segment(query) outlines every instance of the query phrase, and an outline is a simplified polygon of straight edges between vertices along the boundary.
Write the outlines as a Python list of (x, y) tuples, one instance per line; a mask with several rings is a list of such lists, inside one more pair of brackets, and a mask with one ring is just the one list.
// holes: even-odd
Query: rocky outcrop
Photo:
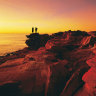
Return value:
[(96, 42), (96, 38), (91, 36), (87, 36), (83, 38), (81, 42), (81, 46), (84, 48), (90, 48), (94, 47), (94, 46)]
[(51, 37), (47, 34), (40, 35), (39, 33), (32, 33), (34, 34), (27, 35), (28, 40), (26, 40), (26, 45), (27, 43), (28, 47), (34, 50), (36, 50), (41, 47), (44, 46), (45, 46), (45, 45), (50, 38)]
[(45, 45), (46, 49), (51, 49), (49, 48), (55, 47), (56, 50), (56, 47), (67, 48), (68, 50), (72, 50), (72, 49), (80, 47), (81, 48), (90, 48), (94, 47), (94, 45), (96, 42), (96, 36), (95, 38), (92, 34), (91, 36), (91, 33), (84, 32), (77, 30), (79, 31), (71, 31), (71, 30), (67, 32), (61, 32), (55, 33), (49, 36), (48, 34), (40, 35), (39, 33), (35, 33), (28, 35), (27, 36), (28, 40), (26, 40), (26, 44), (27, 44), (29, 48), (37, 50), (38, 48), (43, 47), (44, 47)]
[(73, 31), (69, 31), (67, 32), (61, 32), (53, 34), (50, 36), (46, 34), (45, 35), (41, 35), (37, 33), (27, 36), (29, 39), (25, 42), (28, 46), (28, 48), (15, 52), (9, 54), (4, 57), (0, 57), (0, 93), (2, 93), (2, 96), (6, 96), (8, 93), (8, 96), (71, 96), (75, 94), (77, 94), (76, 93), (80, 87), (84, 85), (84, 81), (82, 81), (82, 76), (88, 71), (90, 67), (87, 65), (86, 61), (93, 57), (94, 53), (92, 52), (90, 47), (83, 47), (87, 45), (89, 46), (93, 41), (94, 41), (93, 45), (95, 42), (92, 36), (91, 36), (85, 32), (77, 31), (71, 32)]
[(92, 32), (88, 32), (88, 34), (94, 37), (96, 37), (96, 31), (90, 31)]
[[(68, 31), (70, 32), (61, 33), (60, 32), (58, 36), (58, 34), (51, 35), (55, 38), (53, 38), (49, 40), (48, 41), (45, 46), (47, 50), (52, 50), (53, 51), (54, 50), (56, 52), (66, 50), (67, 51), (71, 51), (78, 48), (80, 49), (83, 48), (90, 48), (94, 47), (94, 46), (96, 42), (96, 38), (92, 36), (85, 32), (77, 31), (70, 31), (72, 32)], [(56, 37), (53, 36), (57, 35), (56, 36)]]
[(26, 36), (30, 39), (26, 40), (26, 44), (31, 48), (34, 50), (38, 49), (39, 47), (40, 49), (40, 35), (37, 33), (33, 33), (35, 34), (31, 34), (28, 36)]

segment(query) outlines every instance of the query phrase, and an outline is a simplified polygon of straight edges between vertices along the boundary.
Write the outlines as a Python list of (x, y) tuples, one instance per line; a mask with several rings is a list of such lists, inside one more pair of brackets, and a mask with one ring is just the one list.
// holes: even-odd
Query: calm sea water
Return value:
[(0, 56), (4, 55), (8, 53), (22, 49), (25, 47), (26, 47), (26, 46), (25, 42), (27, 38), (26, 39), (26, 34), (0, 34)]

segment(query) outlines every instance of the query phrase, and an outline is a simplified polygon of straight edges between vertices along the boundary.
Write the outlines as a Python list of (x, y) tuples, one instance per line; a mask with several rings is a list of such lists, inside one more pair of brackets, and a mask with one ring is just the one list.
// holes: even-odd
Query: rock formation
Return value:
[[(28, 48), (25, 48), (16, 52), (10, 53), (10, 54), (3, 57), (0, 57), (0, 94), (2, 94), (2, 96), (80, 96), (80, 92), (79, 92), (81, 89), (84, 90), (83, 87), (90, 83), (87, 83), (85, 79), (82, 80), (82, 78), (90, 68), (89, 64), (87, 64), (89, 59), (94, 58), (95, 54), (94, 55), (93, 50), (95, 51), (94, 47), (96, 38), (92, 36), (86, 32), (76, 31), (69, 31), (67, 32), (61, 32), (50, 35), (50, 36), (46, 34), (42, 35), (41, 35), (37, 33), (31, 34), (26, 37), (30, 38), (25, 42), (28, 46)], [(84, 91), (82, 96), (87, 96)], [(87, 92), (89, 96), (92, 91), (89, 93)], [(91, 95), (94, 96), (96, 95)]]
[(50, 39), (50, 36), (47, 34), (39, 35), (39, 33), (32, 33), (34, 34), (27, 35), (28, 40), (26, 40), (26, 45), (27, 43), (28, 47), (34, 50), (36, 50), (41, 47), (44, 46), (45, 46), (46, 42)]

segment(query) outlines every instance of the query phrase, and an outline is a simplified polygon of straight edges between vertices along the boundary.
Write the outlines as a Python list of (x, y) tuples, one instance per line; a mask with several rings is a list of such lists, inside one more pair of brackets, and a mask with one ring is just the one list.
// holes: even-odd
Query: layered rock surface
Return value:
[[(28, 48), (15, 52), (0, 58), (0, 94), (2, 94), (2, 96), (74, 96), (72, 95), (76, 94), (79, 96), (78, 93), (79, 88), (81, 88), (86, 83), (83, 79), (82, 81), (82, 77), (90, 68), (90, 67), (87, 63), (88, 60), (94, 57), (93, 49), (95, 44), (95, 37), (92, 36), (85, 32), (77, 31), (71, 31), (67, 32), (61, 32), (54, 34), (50, 35), (42, 35), (36, 34), (30, 35), (31, 40), (27, 41)], [(85, 96), (86, 96), (85, 93), (81, 93)]]

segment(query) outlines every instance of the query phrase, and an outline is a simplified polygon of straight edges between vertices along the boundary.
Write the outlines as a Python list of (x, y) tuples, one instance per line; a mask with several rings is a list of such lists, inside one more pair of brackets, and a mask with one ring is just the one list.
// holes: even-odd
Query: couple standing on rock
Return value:
[[(35, 29), (35, 33), (37, 33), (38, 28), (36, 26)], [(34, 31), (34, 27), (32, 27), (32, 34)]]

